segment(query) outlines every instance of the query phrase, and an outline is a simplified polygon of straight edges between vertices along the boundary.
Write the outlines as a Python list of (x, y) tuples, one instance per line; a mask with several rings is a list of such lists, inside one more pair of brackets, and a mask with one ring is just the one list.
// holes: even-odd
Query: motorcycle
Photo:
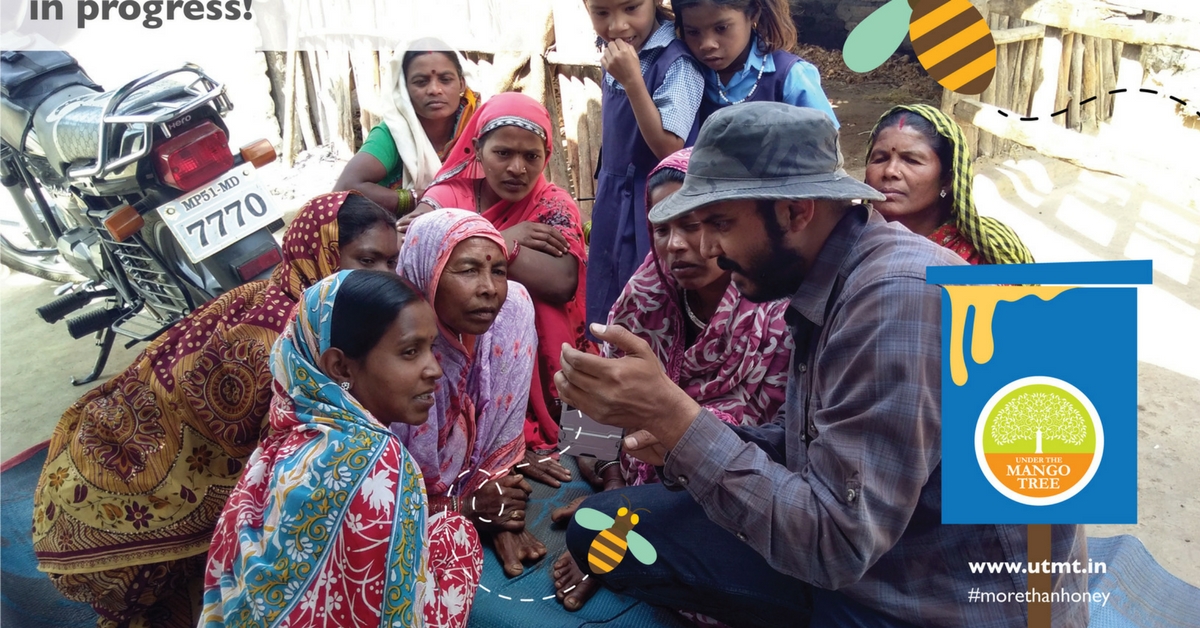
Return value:
[(157, 337), (199, 305), (248, 281), (266, 278), (283, 257), (272, 232), (282, 227), (282, 212), (254, 171), (276, 159), (274, 148), (262, 139), (231, 152), (224, 116), (233, 108), (223, 86), (194, 64), (148, 74), (110, 92), (95, 84), (68, 53), (55, 51), (3, 51), (0, 58), (0, 182), (9, 191), (20, 216), (19, 233), (0, 230), (0, 261), (14, 269), (65, 283), (56, 293), (56, 299), (36, 309), (41, 318), (51, 324), (65, 318), (67, 331), (75, 339), (95, 334), (100, 353), (91, 373), (70, 380), (80, 386), (99, 378), (118, 334), (129, 339), (126, 347)]

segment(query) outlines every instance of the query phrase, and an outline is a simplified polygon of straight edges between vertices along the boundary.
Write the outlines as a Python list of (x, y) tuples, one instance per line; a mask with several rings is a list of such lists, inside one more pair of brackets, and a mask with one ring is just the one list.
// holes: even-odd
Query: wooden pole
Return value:
[(301, 51), (297, 65), (297, 82), (302, 88), (297, 90), (297, 122), (305, 144), (304, 148), (310, 150), (315, 149), (319, 144), (313, 130), (307, 86), (310, 82), (306, 68), (306, 53)]
[(1098, 132), (1098, 124), (1100, 116), (1100, 101), (1102, 97), (1100, 93), (1100, 82), (1098, 76), (1099, 40), (1094, 37), (1085, 37), (1086, 45), (1084, 49), (1082, 75), (1082, 92), (1080, 96), (1083, 100), (1090, 101), (1086, 105), (1082, 105), (1081, 113), (1082, 127), (1083, 132), (1094, 135)]
[(285, 110), (282, 128), (283, 154), (283, 164), (289, 168), (294, 164), (296, 131), (295, 125), (296, 111), (295, 101), (296, 97), (296, 74), (298, 59), (298, 53), (294, 50), (287, 53), (287, 64), (285, 76)]
[(1010, 73), (1008, 88), (1008, 109), (1021, 114), (1020, 100), (1021, 84), (1027, 80), (1022, 71), (1027, 53), (1027, 45), (1031, 47), (1032, 43), (1023, 41), (1010, 45)]
[(1070, 77), (1069, 84), (1068, 127), (1078, 131), (1081, 130), (1082, 122), (1080, 117), (1081, 111), (1079, 103), (1085, 96), (1081, 94), (1082, 88), (1084, 51), (1085, 47), (1084, 36), (1076, 33), (1073, 38), (1074, 42), (1072, 48)]
[[(991, 103), (1005, 110), (1011, 110), (1011, 61), (1015, 48), (1015, 44), (1008, 44), (997, 47), (997, 66), (993, 84), (997, 86), (993, 95), (994, 101)], [(1009, 142), (997, 137), (993, 142), (993, 155), (1003, 155), (1009, 152)], [(1006, 15), (996, 15), (996, 28), (1002, 30), (1008, 30), (1010, 18)]]
[(1114, 95), (1107, 93), (1115, 88), (1115, 73), (1113, 65), (1113, 56), (1114, 42), (1110, 40), (1101, 40), (1099, 44), (1099, 57), (1098, 70), (1100, 83), (1099, 88), (1101, 92), (1099, 103), (1100, 104), (1098, 117), (1098, 121), (1108, 121), (1111, 115)]
[(1019, 84), (1015, 106), (1015, 110), (1023, 116), (1031, 116), (1031, 99), (1038, 66), (1039, 54), (1041, 50), (1041, 43), (1037, 41), (1025, 42), (1024, 51), (1018, 78)]
[[(1070, 94), (1071, 63), (1077, 38), (1074, 33), (1066, 33), (1065, 38), (1060, 70), (1058, 90), (1052, 112), (1069, 110)], [(1069, 127), (1069, 113), (1064, 113), (1054, 118), (1058, 126)]]
[(354, 155), (354, 102), (350, 94), (350, 58), (349, 53), (342, 50), (332, 50), (326, 59), (329, 63), (328, 71), (331, 81), (329, 86), (330, 94), (334, 100), (334, 111), (337, 115), (337, 133), (334, 137), (334, 147), (338, 155), (348, 159)]
[[(1141, 88), (1144, 77), (1144, 70), (1141, 61), (1141, 46), (1132, 44), (1124, 44), (1122, 48), (1116, 85), (1116, 89), (1124, 89), (1128, 92), (1135, 93)], [(1139, 124), (1139, 111), (1143, 109), (1139, 102), (1143, 96), (1125, 94), (1119, 99), (1114, 101), (1112, 120), (1112, 125), (1133, 126)]]
[(1060, 72), (1064, 51), (1064, 34), (1061, 29), (1048, 27), (1041, 46), (1040, 63), (1040, 79), (1034, 90), (1030, 112), (1029, 116), (1046, 117), (1056, 110), (1057, 93), (1060, 81)]
[(376, 51), (351, 51), (351, 74), (353, 78), (354, 90), (353, 104), (357, 105), (359, 109), (359, 126), (361, 130), (361, 137), (356, 135), (350, 148), (357, 150), (370, 131), (378, 122), (375, 116), (366, 108), (362, 106), (363, 102), (373, 100), (379, 92), (379, 76)]
[[(998, 83), (1002, 82), (1002, 74), (1000, 70), (1000, 54), (1002, 47), (997, 52), (997, 70), (992, 83), (978, 96), (981, 103), (996, 104), (997, 100)], [(989, 157), (995, 154), (996, 139), (993, 135), (986, 133), (979, 133), (977, 157)], [(1000, 15), (991, 13), (986, 15), (989, 28), (993, 30), (999, 30)]]
[[(1028, 574), (1027, 589), (1031, 593), (1036, 591), (1040, 594), (1049, 594), (1053, 585), (1050, 571), (1044, 562), (1052, 560), (1052, 549), (1051, 526), (1047, 524), (1032, 524), (1027, 526), (1027, 552), (1028, 562), (1032, 564), (1043, 564), (1036, 574), (1032, 573)], [(1049, 601), (1032, 601), (1027, 604), (1028, 616), (1028, 628), (1051, 628), (1052, 606)]]

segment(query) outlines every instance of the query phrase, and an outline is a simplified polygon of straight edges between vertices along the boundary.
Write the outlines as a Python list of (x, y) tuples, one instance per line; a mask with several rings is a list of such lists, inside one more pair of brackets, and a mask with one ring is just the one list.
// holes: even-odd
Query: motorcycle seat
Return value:
[[(67, 100), (54, 107), (41, 109), (34, 118), (34, 128), (51, 164), (63, 174), (69, 169), (94, 164), (99, 150), (99, 140), (104, 112), (116, 92), (110, 91), (102, 93), (92, 93)], [(135, 92), (120, 103), (114, 114), (121, 115), (167, 113), (178, 108), (196, 96), (185, 84), (174, 81), (158, 81)], [(112, 160), (141, 148), (141, 124), (109, 124), (108, 159)]]

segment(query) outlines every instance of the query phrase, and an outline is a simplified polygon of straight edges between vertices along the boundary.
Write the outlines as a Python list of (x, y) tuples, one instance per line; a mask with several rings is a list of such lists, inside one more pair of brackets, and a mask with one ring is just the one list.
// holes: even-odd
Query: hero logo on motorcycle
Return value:
[(158, 208), (160, 216), (182, 245), (189, 259), (195, 264), (216, 253), (242, 238), (244, 234), (263, 228), (282, 217), (282, 211), (273, 203), (272, 198), (255, 176), (255, 167), (247, 165), (237, 168), (186, 196), (175, 200)]

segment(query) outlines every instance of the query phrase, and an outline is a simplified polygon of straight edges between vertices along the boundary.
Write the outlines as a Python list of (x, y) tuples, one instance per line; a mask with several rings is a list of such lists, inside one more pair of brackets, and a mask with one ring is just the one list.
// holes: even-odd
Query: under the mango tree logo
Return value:
[(975, 445), (978, 462), (988, 480), (1000, 493), (1019, 503), (1036, 506), (1055, 504), (1070, 498), (1086, 487), (1102, 460), (1104, 445), (1103, 427), (1095, 408), (1087, 396), (1067, 382), (1051, 377), (1033, 376), (1014, 381), (996, 392), (984, 407), (976, 428)]
[(943, 286), (942, 313), (942, 522), (951, 524), (1136, 523), (1137, 284), (1149, 284), (1153, 274), (1149, 261), (930, 267), (926, 281)]

